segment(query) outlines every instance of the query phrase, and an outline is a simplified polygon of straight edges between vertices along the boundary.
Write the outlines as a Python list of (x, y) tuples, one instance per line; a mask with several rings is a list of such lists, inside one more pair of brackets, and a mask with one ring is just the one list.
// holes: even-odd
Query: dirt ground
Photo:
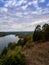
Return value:
[(30, 43), (33, 44), (31, 48), (24, 48), (24, 52), (26, 61), (26, 65), (49, 65), (49, 42), (43, 42), (39, 43)]

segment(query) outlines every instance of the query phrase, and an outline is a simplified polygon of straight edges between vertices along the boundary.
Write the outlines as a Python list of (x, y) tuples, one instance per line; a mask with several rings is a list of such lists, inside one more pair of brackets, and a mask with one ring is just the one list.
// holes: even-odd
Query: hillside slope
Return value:
[(36, 43), (30, 48), (24, 48), (24, 52), (26, 59), (26, 65), (49, 65), (49, 42), (45, 42), (43, 43)]

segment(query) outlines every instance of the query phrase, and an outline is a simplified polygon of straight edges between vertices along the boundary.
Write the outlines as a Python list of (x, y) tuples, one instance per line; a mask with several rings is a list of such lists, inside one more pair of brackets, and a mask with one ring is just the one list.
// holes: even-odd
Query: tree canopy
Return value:
[(45, 24), (41, 27), (40, 25), (36, 25), (38, 26), (36, 27), (34, 32), (33, 35), (33, 41), (49, 41), (49, 24)]

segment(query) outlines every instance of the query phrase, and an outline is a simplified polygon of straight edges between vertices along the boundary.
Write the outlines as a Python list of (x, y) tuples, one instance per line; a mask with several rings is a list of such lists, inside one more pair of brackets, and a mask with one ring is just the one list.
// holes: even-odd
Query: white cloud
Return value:
[[(33, 31), (34, 30), (36, 25), (38, 24), (42, 24), (47, 22), (48, 24), (49, 20), (49, 15), (44, 15), (46, 16), (42, 15), (44, 16), (38, 16), (36, 19), (32, 17), (32, 18), (31, 20), (29, 16), (29, 18), (21, 18), (17, 19), (19, 18), (14, 18), (10, 16), (6, 16), (6, 18), (4, 14), (4, 17), (0, 17), (0, 31), (4, 31), (2, 30), (7, 31)], [(36, 13), (35, 11), (34, 13)], [(27, 12), (26, 11), (26, 13), (27, 13)], [(23, 20), (22, 21), (22, 19), (23, 19)]]
[(25, 0), (19, 0), (21, 1), (16, 1), (18, 2), (17, 5), (21, 5), (24, 1)]
[(23, 13), (22, 12), (18, 12), (14, 14), (19, 17), (23, 17)]
[(34, 3), (32, 1), (27, 4), (30, 5)]
[(28, 4), (27, 5), (20, 7), (24, 10), (26, 10), (28, 6)]
[(44, 2), (46, 1), (44, 0), (39, 0), (39, 2), (43, 3)]
[(27, 1), (25, 0), (15, 1), (17, 0), (9, 0), (11, 1), (6, 1), (5, 5), (3, 6), (7, 7), (18, 6), (19, 6), (23, 3), (27, 3)]
[(7, 8), (3, 7), (1, 7), (0, 10), (0, 12), (7, 12), (9, 10)]
[(18, 29), (18, 30), (23, 28), (24, 26), (21, 24), (15, 23), (17, 24), (14, 24), (10, 27), (13, 29)]
[(27, 15), (29, 14), (29, 12), (25, 12), (22, 14)]
[[(0, 7), (0, 32), (2, 30), (6, 31), (4, 30), (12, 30), (10, 31), (17, 30), (21, 31), (20, 30), (22, 31), (27, 30), (25, 31), (30, 31), (34, 30), (35, 26), (38, 24), (42, 24), (47, 22), (48, 20), (49, 22), (49, 16), (45, 15), (45, 16), (42, 14), (48, 14), (49, 13), (49, 9), (47, 8), (42, 9), (42, 7), (39, 7), (38, 4), (39, 2), (43, 2), (42, 3), (46, 1), (44, 0), (33, 0), (29, 2), (28, 0), (18, 0), (20, 1), (14, 0), (7, 0), (5, 3), (4, 7)], [(28, 7), (31, 6), (32, 4), (34, 8), (35, 7), (36, 10), (32, 11), (34, 10), (30, 10), (32, 9)], [(10, 7), (14, 8), (13, 9), (13, 10), (9, 8)], [(23, 5), (21, 7), (21, 4), (25, 4)], [(49, 3), (46, 5), (49, 6)], [(7, 15), (8, 13), (8, 17)]]
[(38, 0), (33, 0), (33, 5), (36, 7), (38, 7)]
[(23, 8), (21, 9), (26, 10), (28, 6), (33, 4), (35, 8), (36, 7), (37, 9), (38, 5), (38, 1), (37, 0), (33, 0), (33, 1), (27, 3), (27, 4), (21, 7)]
[(47, 8), (43, 9), (42, 10), (42, 14), (48, 14), (49, 13), (49, 9)]
[(16, 2), (15, 0), (12, 2), (12, 6), (13, 6), (17, 3)]
[(33, 11), (30, 13), (34, 14), (38, 14), (38, 12), (37, 11)]
[(4, 6), (7, 7), (9, 7), (10, 5), (10, 8), (13, 1), (12, 0), (10, 1), (6, 1)]

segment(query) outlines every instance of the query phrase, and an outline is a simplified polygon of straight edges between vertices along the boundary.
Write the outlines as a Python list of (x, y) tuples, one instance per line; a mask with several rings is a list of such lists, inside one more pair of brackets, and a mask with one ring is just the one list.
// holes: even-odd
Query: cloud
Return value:
[(27, 5), (20, 7), (24, 10), (27, 10), (25, 9), (29, 6)]
[(7, 7), (11, 5), (12, 1), (6, 1), (4, 6)]
[(38, 0), (33, 0), (33, 5), (36, 7), (38, 7)]
[(20, 1), (14, 0), (8, 0), (10, 1), (6, 1), (4, 6), (7, 7), (18, 6), (19, 6), (24, 3), (28, 3), (27, 2), (26, 0), (18, 0)]
[(19, 18), (14, 18), (10, 16), (6, 16), (6, 18), (4, 14), (4, 16), (0, 17), (0, 31), (4, 31), (2, 30), (7, 31), (33, 31), (34, 30), (36, 25), (38, 24), (42, 24), (48, 22), (49, 22), (49, 15), (41, 16), (37, 16), (39, 17), (35, 19), (35, 18), (28, 19), (31, 17), (27, 18), (23, 18), (23, 21), (22, 18), (17, 19)]
[(7, 12), (8, 10), (8, 9), (4, 7), (1, 7), (0, 10), (0, 12), (4, 12), (2, 11)]
[(28, 5), (32, 5), (33, 3), (33, 1), (29, 2), (28, 1)]
[(45, 2), (45, 0), (39, 0), (40, 4), (41, 3)]
[[(25, 30), (25, 31), (31, 31), (35, 29), (35, 27), (38, 24), (48, 23), (49, 22), (49, 9), (48, 6), (49, 6), (49, 3), (46, 3), (46, 0), (5, 0), (5, 1), (4, 0), (0, 0), (0, 1), (2, 1), (3, 3), (0, 4), (3, 4), (3, 5), (0, 6), (0, 31), (24, 31)], [(42, 5), (44, 3), (44, 6)], [(3, 3), (4, 3), (4, 4)], [(39, 4), (40, 3), (40, 4)], [(46, 3), (46, 4), (45, 4)], [(44, 7), (45, 6), (45, 7)]]

